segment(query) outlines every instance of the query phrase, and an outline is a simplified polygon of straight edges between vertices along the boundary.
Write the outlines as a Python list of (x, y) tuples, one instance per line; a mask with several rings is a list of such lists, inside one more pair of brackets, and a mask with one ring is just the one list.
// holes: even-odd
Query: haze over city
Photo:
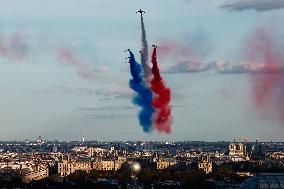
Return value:
[[(201, 0), (164, 0), (110, 1), (88, 0), (82, 1), (68, 0), (33, 1), (1, 0), (0, 5), (0, 83), (1, 87), (0, 100), (0, 140), (14, 140), (35, 139), (38, 135), (49, 140), (80, 140), (83, 134), (86, 140), (100, 140), (104, 141), (119, 140), (170, 140), (174, 141), (197, 140), (215, 141), (239, 139), (253, 141), (283, 141), (283, 119), (284, 111), (282, 105), (284, 94), (283, 86), (284, 8), (284, 1), (250, 0), (245, 1), (237, 0), (228, 1), (218, 0), (205, 1)], [(135, 94), (129, 86), (130, 75), (129, 64), (125, 61), (129, 54), (125, 49), (131, 49), (140, 64), (141, 36), (140, 16), (135, 12), (141, 8), (147, 13), (143, 14), (149, 50), (149, 62), (151, 61), (152, 45), (157, 45), (157, 59), (164, 82), (171, 91), (172, 122), (171, 132), (166, 134), (155, 131), (145, 133), (139, 124), (138, 115), (140, 107), (132, 104), (132, 99)]]

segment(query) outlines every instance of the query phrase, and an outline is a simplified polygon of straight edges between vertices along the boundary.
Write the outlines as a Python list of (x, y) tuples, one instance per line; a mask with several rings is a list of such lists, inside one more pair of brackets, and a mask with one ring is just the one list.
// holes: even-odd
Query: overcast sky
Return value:
[[(284, 0), (233, 0), (229, 1), (217, 0), (123, 0), (119, 1), (111, 0), (51, 0), (47, 1), (29, 0), (0, 0), (0, 84), (1, 88), (0, 99), (0, 140), (33, 139), (40, 135), (45, 139), (74, 140), (81, 140), (82, 134), (88, 140), (204, 140), (211, 141), (239, 139), (277, 141), (283, 140), (284, 123), (281, 98), (284, 93), (275, 82), (262, 89), (265, 93), (262, 99), (256, 91), (255, 86), (266, 86), (271, 77), (263, 79), (262, 74), (266, 74), (266, 64), (273, 62), (280, 71), (269, 73), (283, 84), (282, 70), (284, 39)], [(158, 61), (165, 81), (172, 91), (173, 126), (171, 134), (163, 134), (156, 132), (144, 133), (139, 125), (137, 114), (139, 107), (133, 106), (131, 100), (133, 93), (128, 86), (130, 76), (128, 64), (123, 63), (128, 55), (122, 52), (130, 47), (138, 59), (141, 46), (140, 18), (135, 12), (141, 8), (146, 11), (144, 18), (149, 45), (158, 44)], [(268, 60), (266, 52), (274, 58)]]

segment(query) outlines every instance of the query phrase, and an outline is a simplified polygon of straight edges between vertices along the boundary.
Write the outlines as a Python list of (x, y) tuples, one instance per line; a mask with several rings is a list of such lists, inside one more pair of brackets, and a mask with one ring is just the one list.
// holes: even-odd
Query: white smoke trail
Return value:
[(148, 45), (146, 37), (146, 33), (143, 19), (143, 15), (141, 13), (141, 28), (142, 36), (141, 40), (142, 40), (141, 59), (141, 63), (143, 71), (143, 78), (146, 83), (149, 83), (152, 77), (151, 69), (148, 62)]

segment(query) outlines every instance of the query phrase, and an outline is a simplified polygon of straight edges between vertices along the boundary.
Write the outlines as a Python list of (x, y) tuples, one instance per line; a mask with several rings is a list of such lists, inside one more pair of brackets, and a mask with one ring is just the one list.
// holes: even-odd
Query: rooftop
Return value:
[(269, 189), (271, 188), (284, 189), (284, 173), (261, 173), (251, 177), (250, 177), (243, 182), (240, 188), (245, 189)]

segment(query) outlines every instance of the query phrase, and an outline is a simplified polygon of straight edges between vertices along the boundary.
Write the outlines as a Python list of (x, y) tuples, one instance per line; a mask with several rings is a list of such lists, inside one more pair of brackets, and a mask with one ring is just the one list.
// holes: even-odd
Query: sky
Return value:
[[(195, 140), (218, 141), (222, 140), (277, 141), (283, 140), (284, 126), (284, 104), (282, 98), (284, 94), (284, 55), (283, 51), (284, 43), (284, 0), (154, 0), (118, 0), (51, 0), (47, 1), (27, 0), (0, 0), (0, 84), (1, 88), (0, 99), (0, 140), (14, 140), (35, 139), (38, 135), (49, 140), (81, 140), (83, 134), (86, 140), (100, 140), (104, 141), (121, 140), (169, 140), (176, 141)], [(128, 53), (122, 52), (129, 47), (140, 62), (141, 39), (140, 16), (134, 12), (141, 8), (146, 11), (144, 19), (150, 55), (152, 51), (152, 44), (157, 45), (157, 59), (164, 82), (171, 91), (172, 124), (170, 133), (166, 134), (155, 131), (146, 134), (139, 124), (138, 118), (139, 106), (133, 105), (132, 100), (135, 93), (129, 86), (130, 74), (129, 65), (125, 63)]]

